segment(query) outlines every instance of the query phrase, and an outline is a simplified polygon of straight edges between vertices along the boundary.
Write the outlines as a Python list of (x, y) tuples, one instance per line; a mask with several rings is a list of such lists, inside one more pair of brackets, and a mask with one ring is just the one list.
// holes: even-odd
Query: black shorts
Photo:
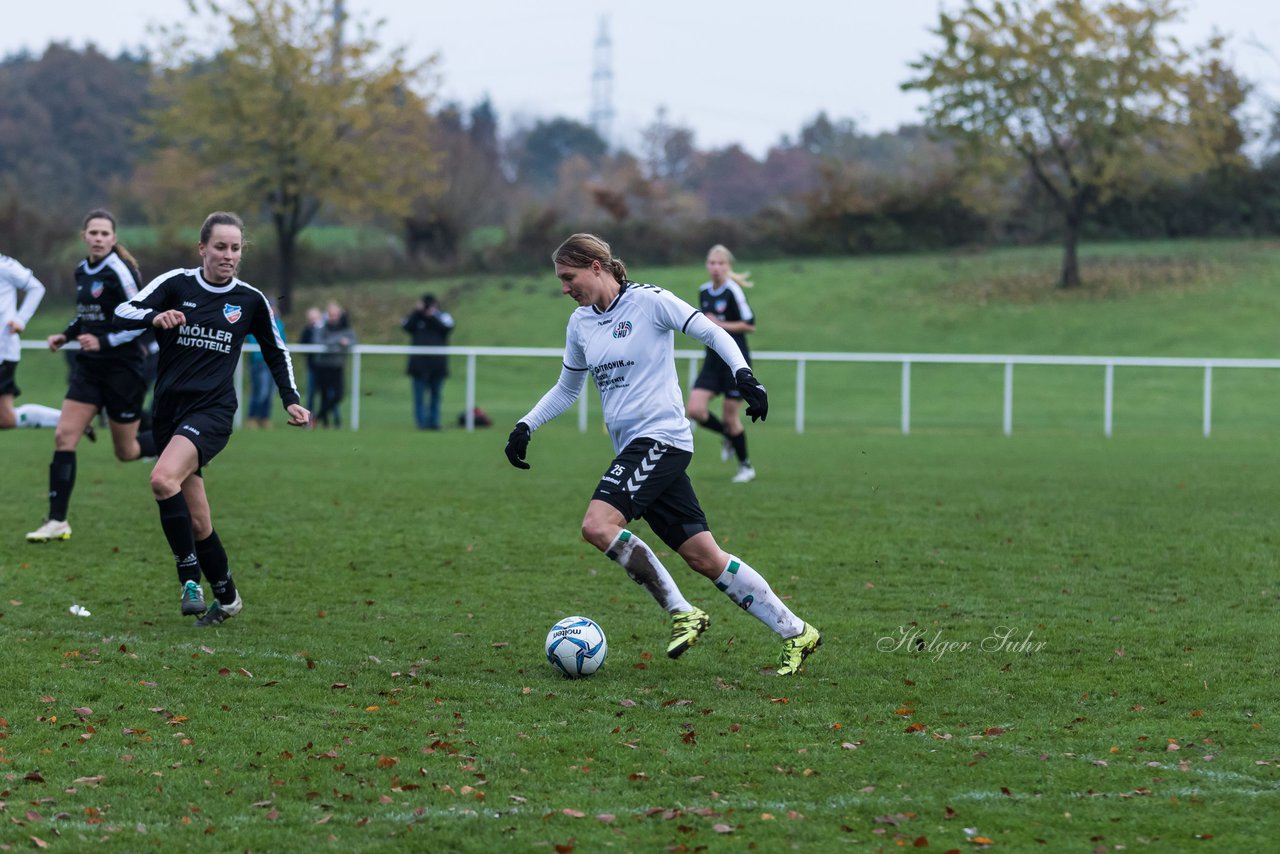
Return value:
[(676, 550), (691, 537), (710, 528), (686, 472), (693, 454), (644, 437), (629, 443), (613, 461), (602, 477), (592, 497), (605, 502), (619, 510), (628, 521), (642, 517), (658, 537), (672, 550)]
[(709, 391), (714, 395), (723, 395), (727, 398), (742, 399), (733, 372), (727, 363), (716, 354), (708, 354), (697, 377), (694, 382), (693, 388)]
[(14, 361), (2, 361), (0, 364), (0, 395), (11, 395), (15, 397), (19, 396), (21, 392), (20, 388), (17, 386), (15, 378), (18, 362)]
[(67, 399), (92, 405), (104, 410), (111, 420), (121, 423), (131, 423), (140, 419), (146, 392), (141, 363), (116, 359), (86, 358), (82, 356), (76, 360), (66, 395)]
[(232, 429), (231, 416), (218, 412), (201, 410), (185, 413), (166, 413), (161, 405), (156, 405), (153, 423), (153, 433), (158, 451), (162, 452), (174, 436), (181, 436), (191, 441), (198, 451), (199, 467), (205, 467), (228, 444)]

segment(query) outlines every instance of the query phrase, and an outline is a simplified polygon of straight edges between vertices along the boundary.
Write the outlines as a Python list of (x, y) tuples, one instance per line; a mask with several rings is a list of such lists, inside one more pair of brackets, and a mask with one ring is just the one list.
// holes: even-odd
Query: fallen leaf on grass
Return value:
[(733, 833), (735, 829), (732, 825), (718, 823), (713, 825), (712, 829), (717, 833), (724, 834)]
[(926, 729), (926, 725), (918, 721), (907, 726), (904, 730), (905, 733), (912, 733), (924, 731)]
[(572, 818), (584, 818), (586, 814), (581, 811), (569, 808), (565, 808), (561, 810), (562, 814)]

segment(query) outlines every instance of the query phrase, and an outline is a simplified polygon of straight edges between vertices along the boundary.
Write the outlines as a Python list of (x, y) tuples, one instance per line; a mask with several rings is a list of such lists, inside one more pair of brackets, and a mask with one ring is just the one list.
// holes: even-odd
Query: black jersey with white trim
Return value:
[(82, 351), (78, 358), (125, 360), (141, 363), (144, 354), (138, 340), (146, 330), (122, 330), (115, 327), (114, 320), (115, 307), (136, 297), (141, 277), (137, 268), (125, 261), (114, 249), (96, 264), (91, 264), (87, 258), (81, 261), (75, 270), (76, 292), (76, 315), (63, 331), (68, 341), (86, 333), (97, 337), (101, 349), (97, 351)]
[[(702, 312), (722, 322), (735, 322), (739, 321), (755, 324), (755, 316), (747, 300), (743, 289), (735, 280), (727, 279), (719, 288), (710, 280), (699, 287), (699, 307)], [(742, 352), (745, 359), (751, 360), (745, 333), (729, 333)], [(707, 348), (706, 357), (708, 363), (722, 361), (713, 349)]]
[(172, 270), (154, 279), (135, 299), (120, 304), (115, 310), (115, 324), (124, 329), (144, 329), (150, 326), (156, 314), (173, 309), (184, 312), (186, 323), (173, 329), (155, 331), (160, 350), (155, 395), (158, 402), (179, 403), (184, 412), (211, 408), (234, 412), (237, 404), (233, 383), (244, 339), (253, 333), (273, 376), (285, 407), (300, 402), (288, 349), (278, 330), (267, 298), (259, 290), (235, 278), (220, 286), (206, 282), (200, 268)]

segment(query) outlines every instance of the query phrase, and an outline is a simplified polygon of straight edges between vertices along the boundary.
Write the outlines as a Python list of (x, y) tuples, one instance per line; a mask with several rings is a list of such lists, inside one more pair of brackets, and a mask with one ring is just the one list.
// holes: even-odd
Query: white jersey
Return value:
[[(705, 318), (704, 314), (667, 290), (648, 284), (628, 283), (605, 312), (593, 306), (578, 307), (569, 318), (564, 359), (565, 374), (580, 376), (589, 371), (598, 389), (606, 423), (616, 453), (638, 438), (649, 438), (690, 452), (694, 449), (692, 433), (685, 412), (675, 361), (674, 331), (682, 331), (715, 348), (734, 371), (748, 366), (741, 352), (728, 334)], [(582, 388), (581, 379), (574, 383), (563, 379), (522, 421), (534, 430), (568, 408)]]
[[(17, 320), (24, 327), (29, 323), (45, 293), (45, 287), (34, 275), (32, 271), (14, 259), (0, 253), (0, 361), (19, 361), (21, 352), (19, 335), (10, 331), (8, 324), (12, 320)], [(19, 306), (17, 295), (20, 290), (24, 296)]]

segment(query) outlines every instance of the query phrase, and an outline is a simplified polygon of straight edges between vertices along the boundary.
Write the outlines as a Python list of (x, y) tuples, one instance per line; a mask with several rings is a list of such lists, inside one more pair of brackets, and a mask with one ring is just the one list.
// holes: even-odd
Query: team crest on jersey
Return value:
[(95, 299), (100, 298), (104, 291), (104, 283), (100, 280), (94, 280), (90, 286), (90, 290), (91, 296)]
[(233, 323), (237, 322), (242, 317), (242, 311), (240, 306), (236, 306), (229, 304), (224, 304), (223, 311), (224, 316), (228, 322)]
[(728, 300), (716, 300), (714, 304), (715, 313), (722, 314), (726, 311), (728, 304)]
[(632, 322), (624, 320), (615, 325), (611, 336), (616, 339), (626, 338), (632, 330)]

